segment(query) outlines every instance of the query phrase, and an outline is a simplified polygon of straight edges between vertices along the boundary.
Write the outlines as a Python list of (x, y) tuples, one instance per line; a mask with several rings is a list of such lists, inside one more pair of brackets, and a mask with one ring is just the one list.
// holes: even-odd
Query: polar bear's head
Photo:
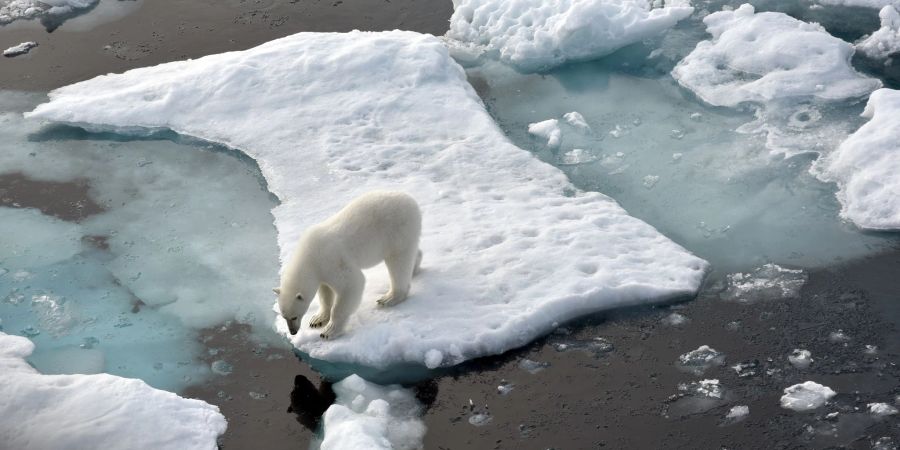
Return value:
[(293, 335), (299, 331), (301, 318), (305, 313), (309, 306), (310, 302), (316, 294), (317, 289), (306, 289), (302, 286), (280, 286), (272, 289), (278, 297), (278, 303), (281, 314), (287, 323), (290, 334)]

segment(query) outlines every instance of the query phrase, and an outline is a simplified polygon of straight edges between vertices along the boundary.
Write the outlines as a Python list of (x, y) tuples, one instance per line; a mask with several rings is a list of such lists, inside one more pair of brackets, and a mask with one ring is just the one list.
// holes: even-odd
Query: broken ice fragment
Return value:
[(716, 365), (720, 365), (724, 363), (725, 355), (706, 345), (702, 345), (697, 349), (681, 355), (678, 361), (679, 367), (686, 371), (699, 375), (706, 371), (709, 368)]
[(10, 47), (3, 51), (3, 56), (8, 57), (13, 57), (29, 53), (31, 49), (32, 49), (38, 46), (37, 42), (31, 41), (27, 41), (14, 46)]
[(728, 422), (735, 423), (744, 420), (749, 414), (749, 407), (745, 405), (739, 405), (732, 407), (726, 415), (725, 418)]
[(492, 419), (491, 415), (487, 413), (483, 413), (479, 412), (474, 414), (469, 417), (468, 422), (472, 425), (479, 427), (487, 425)]
[(519, 366), (522, 369), (532, 374), (535, 374), (550, 366), (550, 364), (545, 362), (539, 362), (525, 358), (520, 361)]
[(591, 129), (587, 123), (584, 118), (579, 112), (573, 111), (573, 112), (566, 113), (563, 117), (566, 121), (568, 123), (574, 127), (579, 129), (584, 132), (589, 132)]
[(686, 324), (691, 320), (678, 312), (674, 312), (663, 318), (660, 322), (666, 325), (671, 326), (681, 326)]
[(828, 387), (812, 381), (807, 381), (803, 383), (793, 385), (785, 389), (780, 401), (782, 407), (796, 411), (806, 411), (816, 409), (822, 406), (837, 393)]
[(528, 124), (528, 132), (533, 135), (547, 140), (547, 147), (552, 148), (557, 148), (561, 141), (561, 130), (557, 119), (549, 119), (539, 122)]
[(811, 352), (807, 350), (801, 349), (794, 349), (788, 357), (788, 359), (791, 365), (798, 369), (804, 369), (808, 368), (813, 361), (811, 357)]
[(223, 376), (231, 374), (233, 370), (233, 366), (225, 361), (223, 360), (215, 360), (211, 365), (211, 370), (215, 373), (219, 375), (223, 375)]
[(831, 332), (828, 337), (829, 342), (834, 343), (844, 343), (848, 342), (852, 339), (839, 328), (838, 330)]
[(682, 392), (683, 394), (708, 398), (722, 399), (724, 394), (724, 389), (720, 384), (719, 379), (705, 379), (698, 382), (682, 383), (678, 384), (678, 390)]
[(749, 273), (735, 273), (727, 275), (727, 287), (719, 296), (724, 300), (746, 303), (769, 299), (786, 299), (798, 297), (800, 290), (807, 280), (807, 275), (800, 269), (789, 269), (770, 263), (758, 268)]
[(878, 417), (883, 417), (898, 414), (898, 409), (895, 407), (886, 403), (881, 402), (879, 403), (870, 403), (867, 405), (870, 413)]

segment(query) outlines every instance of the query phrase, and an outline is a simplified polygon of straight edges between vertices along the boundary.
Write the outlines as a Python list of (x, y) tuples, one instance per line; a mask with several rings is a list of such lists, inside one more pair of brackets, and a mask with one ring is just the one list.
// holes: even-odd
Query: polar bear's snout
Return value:
[(289, 331), (291, 335), (295, 335), (299, 330), (299, 317), (287, 318), (285, 316), (285, 320), (288, 326)]

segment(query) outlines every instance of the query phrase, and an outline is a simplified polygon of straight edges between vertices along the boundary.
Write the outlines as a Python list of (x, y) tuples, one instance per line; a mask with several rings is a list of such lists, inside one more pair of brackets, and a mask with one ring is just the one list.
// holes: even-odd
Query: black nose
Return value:
[(293, 320), (288, 320), (287, 322), (290, 334), (294, 335), (298, 332), (299, 328), (296, 324), (297, 320), (295, 319)]

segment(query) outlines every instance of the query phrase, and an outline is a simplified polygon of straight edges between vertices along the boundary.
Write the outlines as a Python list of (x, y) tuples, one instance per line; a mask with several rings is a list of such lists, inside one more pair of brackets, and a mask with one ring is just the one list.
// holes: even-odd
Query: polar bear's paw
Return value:
[(310, 328), (319, 328), (325, 325), (330, 319), (330, 314), (326, 313), (327, 312), (322, 312), (312, 317), (309, 323)]
[(325, 325), (320, 334), (320, 338), (327, 340), (337, 336), (339, 333), (333, 322), (330, 322), (326, 325)]
[(405, 292), (403, 293), (396, 292), (392, 290), (384, 295), (376, 301), (377, 305), (383, 307), (392, 306), (400, 303), (406, 300), (407, 295)]

